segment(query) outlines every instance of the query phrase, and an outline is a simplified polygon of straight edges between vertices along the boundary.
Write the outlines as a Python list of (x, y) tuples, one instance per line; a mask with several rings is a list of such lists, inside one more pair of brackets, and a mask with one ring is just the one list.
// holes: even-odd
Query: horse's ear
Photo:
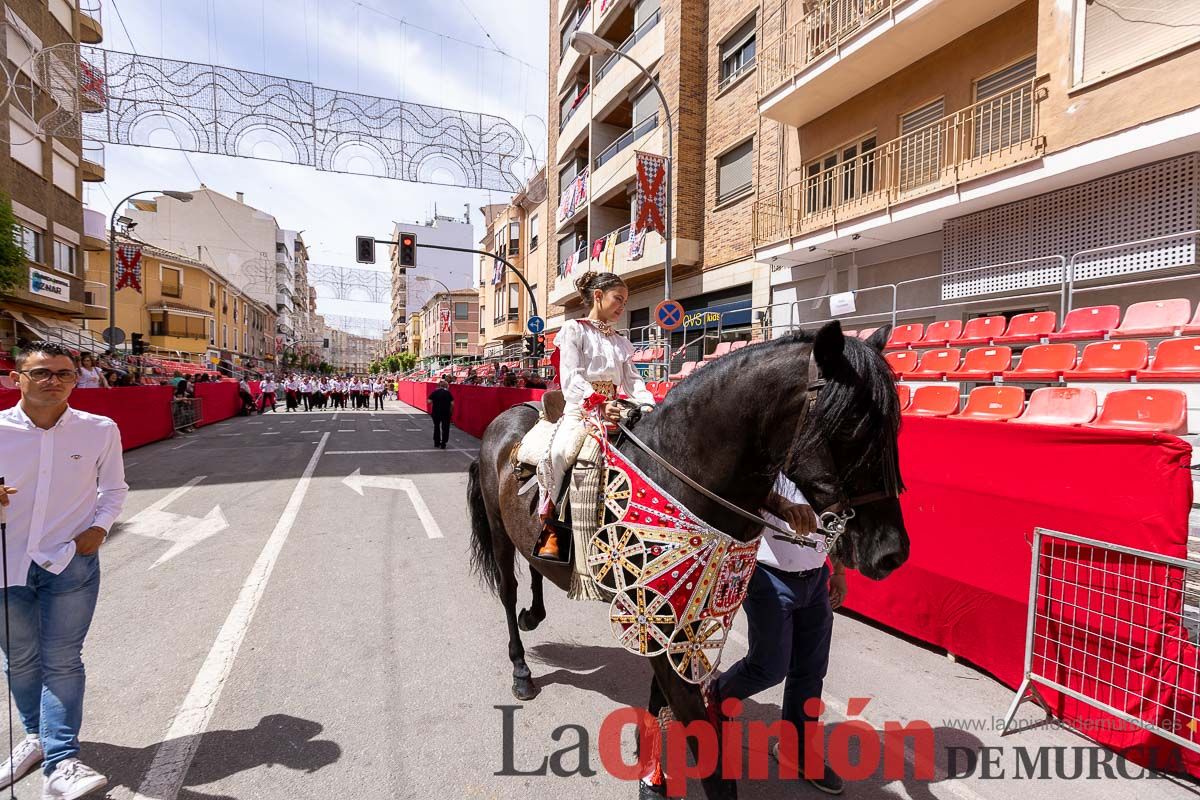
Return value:
[(840, 322), (835, 320), (825, 325), (817, 332), (813, 348), (813, 357), (821, 371), (827, 375), (837, 372), (839, 367), (845, 362), (844, 350), (845, 346), (845, 337), (840, 326)]
[(866, 341), (871, 346), (881, 353), (884, 351), (892, 330), (892, 325), (886, 325), (877, 329)]

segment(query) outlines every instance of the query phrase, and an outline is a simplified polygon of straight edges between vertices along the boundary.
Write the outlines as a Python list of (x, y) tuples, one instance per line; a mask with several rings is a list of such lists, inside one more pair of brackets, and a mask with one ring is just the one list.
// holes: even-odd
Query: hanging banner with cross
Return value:
[(665, 237), (665, 225), (664, 221), (667, 200), (665, 185), (665, 179), (667, 172), (667, 159), (663, 156), (640, 152), (636, 152), (637, 174), (637, 189), (632, 230), (634, 236), (652, 229)]
[(137, 292), (142, 293), (141, 278), (141, 268), (142, 246), (126, 244), (118, 247), (116, 253), (117, 269), (115, 290), (119, 290), (127, 286), (134, 288)]
[(447, 333), (451, 332), (451, 326), (450, 317), (451, 313), (449, 308), (443, 307), (439, 309), (440, 330)]

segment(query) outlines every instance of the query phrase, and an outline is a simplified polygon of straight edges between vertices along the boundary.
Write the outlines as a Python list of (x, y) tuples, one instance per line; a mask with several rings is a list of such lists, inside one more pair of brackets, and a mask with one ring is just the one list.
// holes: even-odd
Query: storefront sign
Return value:
[(743, 300), (709, 306), (708, 308), (685, 312), (683, 329), (690, 331), (706, 328), (715, 329), (719, 326), (725, 328), (749, 325), (751, 321), (750, 300)]
[(57, 300), (65, 303), (70, 301), (70, 282), (56, 276), (31, 268), (29, 272), (30, 278), (29, 290), (32, 294)]

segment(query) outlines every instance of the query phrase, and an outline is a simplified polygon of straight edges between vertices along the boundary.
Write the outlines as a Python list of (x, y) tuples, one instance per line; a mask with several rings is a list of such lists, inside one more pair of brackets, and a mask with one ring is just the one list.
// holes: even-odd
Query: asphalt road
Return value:
[[(89, 674), (82, 757), (112, 779), (107, 797), (158, 800), (382, 798), (633, 798), (636, 788), (605, 773), (597, 752), (601, 721), (620, 705), (645, 705), (650, 672), (646, 662), (621, 650), (611, 638), (604, 607), (575, 604), (552, 587), (547, 594), (548, 620), (524, 638), (542, 695), (523, 705), (513, 699), (502, 608), (469, 574), (465, 474), (478, 442), (454, 429), (448, 451), (433, 450), (428, 418), (392, 402), (385, 412), (285, 413), (229, 421), (126, 454), (131, 493), (122, 522), (102, 551), (103, 585), (96, 619), (84, 651)], [(849, 698), (871, 698), (861, 717), (879, 730), (889, 721), (927, 720), (935, 729), (937, 771), (933, 781), (871, 777), (848, 787), (846, 797), (953, 798), (960, 800), (1189, 797), (1196, 787), (1161, 779), (1013, 780), (1018, 747), (1087, 747), (1087, 741), (1069, 732), (1041, 727), (1001, 739), (993, 724), (1010, 702), (1011, 691), (972, 668), (847, 615), (838, 615), (826, 697), (830, 730), (845, 718)], [(1006, 748), (994, 757), (1008, 778), (948, 777), (947, 753), (958, 752), (959, 768), (983, 746)], [(742, 783), (743, 798), (821, 797), (811, 786), (774, 780)], [(582, 748), (589, 776), (496, 775), (509, 759), (512, 772), (534, 772), (553, 751), (574, 747), (583, 735), (588, 742), (557, 759), (560, 769), (577, 772)], [(778, 688), (748, 702), (745, 718), (771, 721), (783, 694)], [(40, 776), (18, 785), (18, 798), (39, 797)], [(727, 647), (726, 664), (744, 653), (745, 638), (737, 633)], [(958, 731), (951, 718), (977, 728)], [(505, 746), (505, 713), (513, 733)], [(1020, 717), (1038, 720), (1030, 707)]]

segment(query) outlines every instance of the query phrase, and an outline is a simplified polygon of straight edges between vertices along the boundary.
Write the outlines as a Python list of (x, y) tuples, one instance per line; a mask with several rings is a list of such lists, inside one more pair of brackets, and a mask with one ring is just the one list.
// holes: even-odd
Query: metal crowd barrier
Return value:
[(1024, 677), (1004, 719), (1003, 734), (1009, 733), (1019, 705), (1032, 699), (1050, 715), (1051, 709), (1038, 687), (1046, 688), (1194, 752), (1200, 752), (1200, 668), (1197, 658), (1196, 607), (1200, 600), (1200, 563), (1038, 528), (1034, 533), (1025, 650)]
[(174, 429), (180, 431), (197, 425), (202, 417), (202, 399), (194, 397), (182, 398), (176, 397), (172, 405)]

